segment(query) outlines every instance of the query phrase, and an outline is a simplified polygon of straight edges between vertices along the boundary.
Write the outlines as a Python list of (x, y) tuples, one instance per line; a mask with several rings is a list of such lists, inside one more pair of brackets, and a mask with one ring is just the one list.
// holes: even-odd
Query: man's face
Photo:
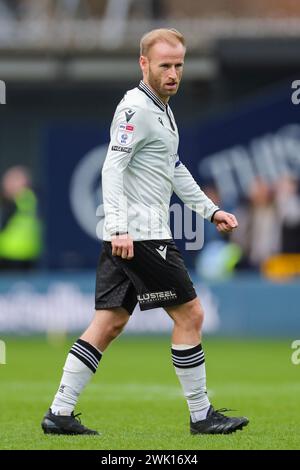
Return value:
[(151, 48), (147, 57), (140, 57), (140, 63), (143, 73), (143, 79), (157, 94), (166, 104), (170, 97), (177, 93), (182, 76), (185, 52), (184, 46), (179, 41), (175, 47), (165, 42), (158, 42)]

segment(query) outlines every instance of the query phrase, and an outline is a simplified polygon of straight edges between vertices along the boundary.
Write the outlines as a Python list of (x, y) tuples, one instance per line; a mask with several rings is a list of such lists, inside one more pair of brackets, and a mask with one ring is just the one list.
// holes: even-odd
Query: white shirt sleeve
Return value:
[(178, 159), (175, 165), (173, 184), (173, 189), (176, 194), (189, 208), (193, 210), (204, 218), (210, 221), (212, 216), (215, 211), (219, 209), (213, 202), (212, 200), (208, 198), (198, 185), (189, 171)]
[(110, 235), (117, 233), (126, 233), (128, 230), (127, 215), (127, 203), (124, 192), (123, 174), (134, 155), (146, 142), (146, 133), (147, 127), (143, 109), (133, 107), (127, 108), (119, 105), (117, 109), (112, 122), (110, 134), (111, 138), (108, 150), (102, 171), (102, 180), (103, 198), (105, 218), (105, 228)]

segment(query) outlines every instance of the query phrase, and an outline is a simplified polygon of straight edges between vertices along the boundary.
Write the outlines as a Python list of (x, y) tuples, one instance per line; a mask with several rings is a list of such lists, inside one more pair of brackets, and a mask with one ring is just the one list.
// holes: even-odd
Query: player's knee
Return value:
[(200, 303), (198, 299), (195, 299), (189, 306), (185, 316), (183, 316), (182, 321), (182, 326), (186, 329), (190, 331), (199, 331), (201, 330), (204, 318), (204, 312)]
[(194, 306), (193, 305), (192, 311), (190, 316), (192, 329), (195, 330), (199, 331), (201, 330), (204, 318), (204, 313), (200, 303), (199, 303)]
[(127, 322), (123, 319), (116, 319), (114, 322), (107, 327), (107, 336), (111, 339), (113, 339), (120, 335), (124, 328)]

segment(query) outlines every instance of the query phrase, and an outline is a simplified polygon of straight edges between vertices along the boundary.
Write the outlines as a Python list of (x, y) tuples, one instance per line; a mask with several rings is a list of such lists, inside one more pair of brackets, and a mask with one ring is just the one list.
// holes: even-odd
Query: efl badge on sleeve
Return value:
[(128, 145), (132, 142), (134, 134), (134, 126), (130, 124), (125, 123), (121, 123), (119, 126), (117, 137), (117, 141), (122, 145)]

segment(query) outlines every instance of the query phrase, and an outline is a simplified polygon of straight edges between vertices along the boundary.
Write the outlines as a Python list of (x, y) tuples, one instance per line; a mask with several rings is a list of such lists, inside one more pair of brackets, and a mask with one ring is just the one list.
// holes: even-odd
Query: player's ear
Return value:
[(141, 55), (139, 60), (140, 66), (142, 71), (145, 72), (147, 69), (148, 65), (149, 61), (148, 63), (148, 58), (145, 56)]

